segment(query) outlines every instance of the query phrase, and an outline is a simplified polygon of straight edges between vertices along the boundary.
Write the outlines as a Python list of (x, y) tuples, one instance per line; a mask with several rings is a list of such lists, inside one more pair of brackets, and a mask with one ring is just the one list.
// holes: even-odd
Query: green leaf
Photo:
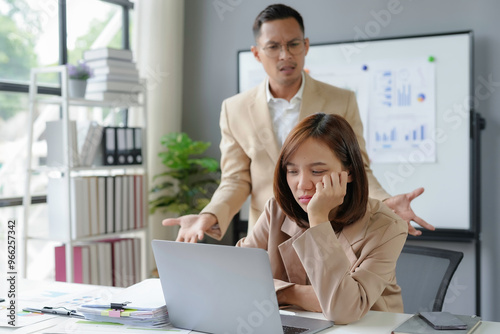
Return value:
[(165, 192), (165, 195), (161, 195), (157, 198), (150, 201), (150, 211), (160, 209), (164, 211), (174, 212), (182, 215), (194, 213), (198, 213), (208, 202), (219, 183), (219, 178), (214, 176), (215, 172), (219, 171), (219, 162), (212, 158), (201, 156), (212, 145), (208, 142), (198, 141), (194, 141), (185, 133), (170, 133), (161, 137), (160, 143), (166, 150), (157, 154), (166, 170), (154, 176), (153, 180), (166, 177), (166, 181), (156, 185), (151, 190), (152, 193), (160, 194)]

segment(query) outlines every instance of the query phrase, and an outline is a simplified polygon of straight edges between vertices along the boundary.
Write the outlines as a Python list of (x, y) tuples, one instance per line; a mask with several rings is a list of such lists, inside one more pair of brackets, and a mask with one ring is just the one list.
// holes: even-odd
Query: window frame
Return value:
[[(58, 31), (59, 35), (59, 65), (67, 64), (68, 60), (67, 37), (67, 17), (66, 6), (67, 0), (58, 0), (58, 13), (59, 27)], [(115, 5), (122, 7), (122, 49), (130, 49), (130, 43), (129, 24), (130, 26), (129, 10), (134, 8), (134, 3), (128, 0), (100, 0), (100, 1)], [(13, 83), (0, 78), (0, 92), (21, 93), (29, 94), (29, 83), (25, 84)], [(23, 197), (4, 198), (0, 198), (0, 208), (6, 207), (21, 206), (23, 205)], [(61, 89), (56, 87), (44, 86), (38, 86), (38, 93), (43, 94), (61, 96)], [(32, 204), (45, 203), (47, 202), (47, 195), (32, 196)]]

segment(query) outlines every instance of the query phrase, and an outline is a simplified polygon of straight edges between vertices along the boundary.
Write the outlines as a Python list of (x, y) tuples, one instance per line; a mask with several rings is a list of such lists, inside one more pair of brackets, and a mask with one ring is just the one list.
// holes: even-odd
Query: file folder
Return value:
[(142, 164), (143, 159), (142, 154), (142, 128), (134, 128), (134, 147), (133, 151), (134, 161), (135, 164)]
[(126, 132), (126, 128), (121, 127), (117, 127), (116, 130), (116, 142), (117, 160), (117, 164), (119, 165), (123, 165), (127, 164), (127, 153)]
[(117, 165), (116, 146), (116, 131), (114, 127), (106, 127), (103, 132), (102, 143), (102, 150), (104, 159), (103, 164), (106, 165)]
[(134, 129), (132, 128), (125, 128), (126, 134), (126, 164), (130, 165), (135, 163), (134, 154), (133, 156), (134, 144)]

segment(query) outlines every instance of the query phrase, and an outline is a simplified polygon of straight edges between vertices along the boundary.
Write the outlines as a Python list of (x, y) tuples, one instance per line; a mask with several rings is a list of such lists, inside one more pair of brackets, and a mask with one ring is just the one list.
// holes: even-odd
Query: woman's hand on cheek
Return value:
[(343, 203), (346, 192), (347, 186), (348, 175), (346, 171), (339, 172), (332, 172), (331, 174), (323, 176), (322, 182), (318, 182), (316, 185), (316, 191), (308, 205), (307, 209), (310, 227), (315, 226), (323, 222), (328, 221), (330, 211)]

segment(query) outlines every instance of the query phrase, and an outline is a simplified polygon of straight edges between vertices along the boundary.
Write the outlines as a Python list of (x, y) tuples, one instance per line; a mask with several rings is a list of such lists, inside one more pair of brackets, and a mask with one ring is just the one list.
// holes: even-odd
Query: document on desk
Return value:
[[(142, 334), (147, 333), (147, 328), (135, 327), (117, 323), (101, 323), (84, 320), (73, 319), (69, 319), (41, 332), (45, 334), (89, 333), (98, 333), (102, 334), (109, 333)], [(191, 330), (179, 329), (167, 325), (161, 328), (152, 329), (156, 333), (186, 334), (191, 333)]]
[[(60, 309), (75, 310), (77, 306), (84, 302), (89, 303), (94, 301), (107, 294), (111, 295), (111, 292), (116, 288), (102, 288), (96, 289), (95, 287), (84, 285), (67, 285), (57, 282), (38, 284), (34, 281), (28, 284), (24, 281), (21, 281), (17, 302), (17, 316), (16, 327), (24, 327), (48, 320), (59, 316), (40, 312), (27, 312), (22, 310), (27, 309), (34, 309), (53, 308)], [(0, 303), (0, 327), (11, 327), (7, 322), (2, 320), (8, 319), (6, 316), (7, 309)]]
[(123, 324), (131, 326), (148, 327), (163, 327), (169, 324), (168, 314), (161, 286), (159, 279), (147, 279), (123, 290), (106, 298), (102, 298), (95, 303), (89, 304), (84, 304), (77, 307), (77, 311), (85, 316), (87, 320), (102, 322), (110, 322)]

